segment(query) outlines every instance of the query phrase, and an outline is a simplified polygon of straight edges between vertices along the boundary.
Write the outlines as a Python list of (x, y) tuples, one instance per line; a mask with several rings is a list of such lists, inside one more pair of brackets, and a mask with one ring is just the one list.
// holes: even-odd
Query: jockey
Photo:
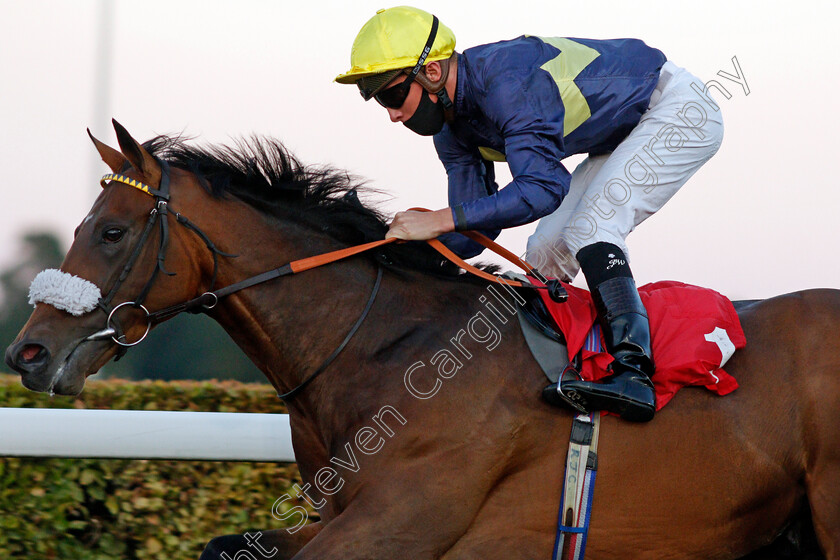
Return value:
[[(579, 410), (608, 410), (634, 421), (650, 421), (655, 409), (650, 327), (628, 263), (625, 238), (636, 226), (659, 209), (719, 149), (723, 130), (720, 111), (699, 79), (667, 60), (663, 53), (636, 39), (597, 40), (525, 36), (455, 52), (455, 35), (433, 15), (418, 9), (404, 6), (378, 11), (362, 28), (352, 45), (350, 70), (334, 79), (341, 84), (355, 83), (365, 100), (376, 99), (388, 112), (392, 122), (400, 122), (417, 134), (431, 136), (448, 176), (449, 207), (433, 212), (397, 212), (386, 236), (409, 240), (427, 240), (438, 236), (461, 257), (475, 257), (483, 248), (453, 231), (477, 229), (494, 239), (502, 229), (541, 220), (528, 242), (526, 259), (550, 275), (569, 282), (582, 270), (593, 298), (607, 349), (614, 358), (610, 376), (594, 384), (571, 376), (547, 387), (542, 396), (552, 404), (567, 404)], [(514, 179), (505, 188), (497, 188), (493, 164), (505, 160)], [(589, 156), (570, 174), (561, 162), (568, 156), (583, 153)]]

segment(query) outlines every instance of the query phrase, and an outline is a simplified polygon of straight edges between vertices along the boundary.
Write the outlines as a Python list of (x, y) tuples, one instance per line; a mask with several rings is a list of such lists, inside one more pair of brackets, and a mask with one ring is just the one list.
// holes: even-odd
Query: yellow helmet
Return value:
[[(356, 83), (360, 80), (385, 73), (392, 75), (386, 82), (378, 85), (383, 86), (397, 75), (399, 70), (414, 67), (421, 60), (420, 64), (447, 59), (453, 54), (455, 47), (455, 35), (449, 28), (439, 23), (435, 35), (430, 34), (435, 18), (432, 14), (416, 8), (404, 6), (380, 10), (361, 29), (354, 41), (351, 52), (351, 69), (335, 78), (336, 82), (343, 84)], [(433, 41), (425, 59), (421, 58), (428, 41)], [(367, 90), (380, 89), (367, 87), (359, 89)], [(366, 99), (374, 94), (368, 93)]]

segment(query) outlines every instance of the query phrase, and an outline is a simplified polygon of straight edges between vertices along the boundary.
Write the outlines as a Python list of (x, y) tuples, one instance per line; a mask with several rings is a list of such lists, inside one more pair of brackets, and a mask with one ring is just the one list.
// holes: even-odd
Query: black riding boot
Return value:
[[(601, 281), (591, 289), (607, 350), (616, 360), (610, 365), (613, 374), (597, 382), (589, 382), (564, 376), (559, 384), (548, 385), (543, 392), (544, 399), (553, 404), (564, 404), (587, 411), (602, 410), (613, 412), (630, 421), (643, 422), (651, 420), (655, 411), (655, 393), (650, 377), (655, 370), (651, 355), (651, 340), (648, 318), (625, 259), (624, 275)], [(609, 246), (615, 250), (609, 253), (612, 257), (616, 251), (623, 256), (616, 246)]]

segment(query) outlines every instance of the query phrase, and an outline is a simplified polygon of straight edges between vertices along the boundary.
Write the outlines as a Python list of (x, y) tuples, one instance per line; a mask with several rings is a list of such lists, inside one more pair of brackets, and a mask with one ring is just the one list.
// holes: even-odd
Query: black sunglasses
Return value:
[(406, 80), (398, 84), (382, 90), (373, 97), (382, 106), (386, 108), (399, 109), (404, 103), (409, 93), (411, 84), (413, 81), (413, 76), (410, 75)]

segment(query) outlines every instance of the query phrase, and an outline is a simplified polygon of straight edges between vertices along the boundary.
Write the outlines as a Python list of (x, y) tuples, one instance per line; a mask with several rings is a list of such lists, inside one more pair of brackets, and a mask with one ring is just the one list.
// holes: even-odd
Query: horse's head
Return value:
[(23, 385), (32, 390), (72, 395), (81, 392), (87, 376), (96, 372), (127, 345), (144, 337), (150, 325), (146, 309), (160, 309), (193, 297), (201, 281), (198, 263), (204, 259), (195, 253), (196, 238), (184, 234), (185, 228), (169, 228), (175, 219), (167, 210), (170, 185), (177, 204), (196, 198), (202, 191), (191, 174), (169, 166), (152, 156), (115, 121), (120, 150), (113, 149), (91, 137), (101, 157), (114, 173), (103, 178), (103, 190), (90, 211), (76, 230), (74, 242), (59, 270), (44, 271), (35, 279), (29, 295), (36, 308), (15, 341), (6, 351), (6, 363), (21, 375)]

